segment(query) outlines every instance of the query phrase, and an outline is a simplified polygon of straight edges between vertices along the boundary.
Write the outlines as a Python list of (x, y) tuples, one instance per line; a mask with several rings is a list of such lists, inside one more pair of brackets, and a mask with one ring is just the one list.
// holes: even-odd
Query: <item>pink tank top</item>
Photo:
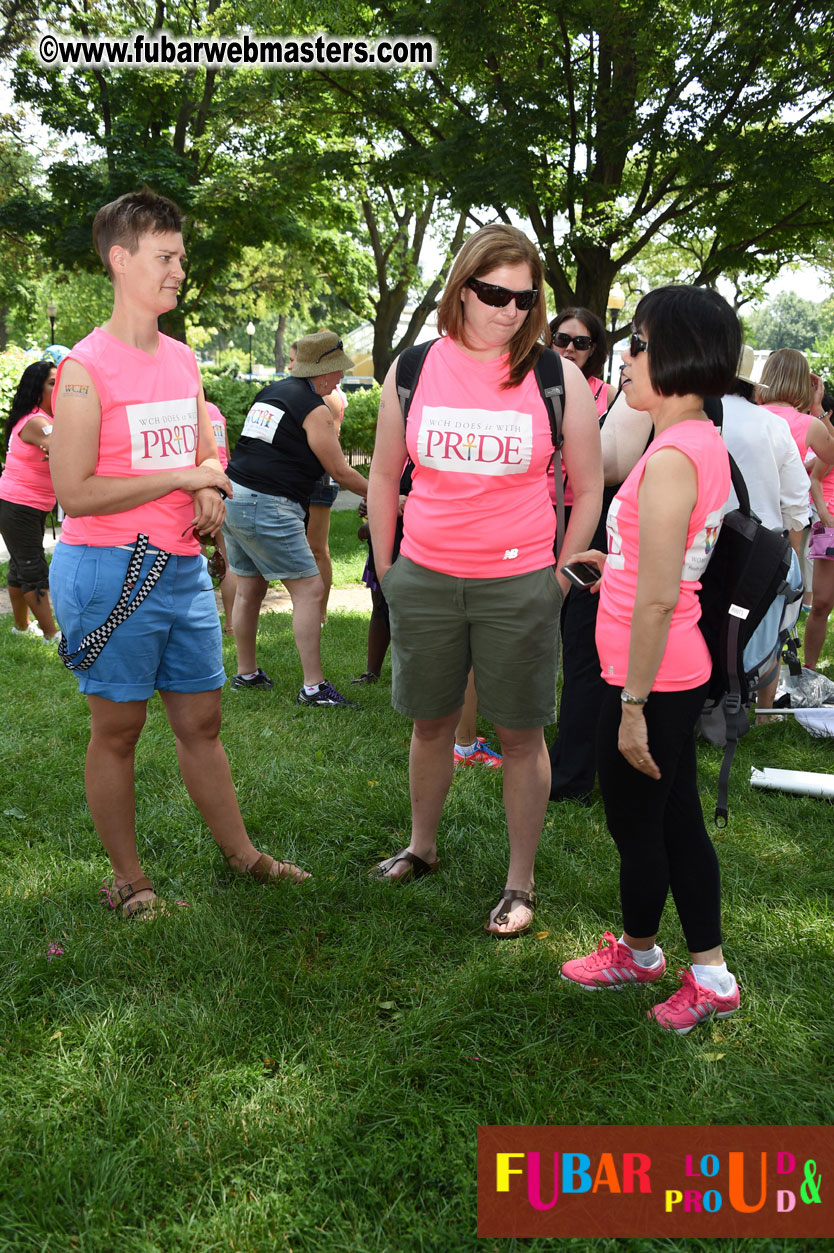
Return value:
[(407, 449), (414, 463), (413, 486), (405, 507), (402, 554), (423, 567), (458, 577), (491, 578), (524, 574), (553, 565), (554, 514), (547, 495), (546, 469), (553, 450), (549, 419), (532, 370), (519, 386), (501, 391), (500, 384), (506, 377), (508, 356), (481, 363), (466, 354), (446, 336), (429, 348), (407, 417)]
[(211, 421), (218, 452), (218, 458), (224, 471), (228, 464), (228, 454), (226, 420), (216, 404), (206, 401), (206, 407)]
[(609, 509), (607, 525), (609, 555), (604, 568), (596, 630), (596, 639), (604, 680), (615, 686), (624, 686), (627, 672), (632, 617), (636, 593), (639, 556), (638, 493), (647, 460), (662, 448), (673, 447), (686, 454), (695, 467), (698, 480), (698, 497), (689, 521), (678, 602), (672, 616), (664, 654), (651, 690), (660, 691), (688, 690), (702, 685), (712, 673), (709, 651), (697, 624), (700, 618), (699, 578), (705, 569), (719, 533), (731, 486), (728, 455), (720, 434), (710, 422), (689, 419), (670, 427), (654, 440), (620, 488)]
[[(124, 343), (99, 327), (74, 347), (68, 359), (76, 360), (88, 371), (101, 401), (101, 425), (96, 473), (103, 476), (132, 477), (194, 466), (197, 446), (197, 397), (201, 383), (194, 354), (186, 345), (160, 334), (157, 352), (151, 355)], [(180, 555), (196, 554), (200, 548), (189, 527), (195, 509), (190, 493), (178, 489), (152, 502), (116, 514), (66, 518), (62, 527), (62, 542), (103, 547), (131, 544), (140, 533), (149, 535), (151, 546)], [(56, 390), (61, 380), (62, 361), (56, 381)]]
[(808, 450), (807, 437), (810, 426), (814, 419), (811, 415), (802, 413), (792, 406), (779, 403), (772, 403), (763, 406), (787, 421), (804, 464)]
[(48, 512), (54, 508), (56, 501), (49, 468), (49, 462), (41, 448), (23, 441), (20, 437), (21, 430), (33, 417), (42, 419), (44, 426), (52, 427), (52, 418), (39, 407), (21, 418), (13, 427), (4, 469), (0, 478), (0, 499)]

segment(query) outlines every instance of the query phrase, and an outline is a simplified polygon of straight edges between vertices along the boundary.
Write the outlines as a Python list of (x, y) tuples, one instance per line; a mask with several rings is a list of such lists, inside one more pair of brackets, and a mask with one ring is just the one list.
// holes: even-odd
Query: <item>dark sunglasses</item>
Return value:
[(560, 348), (567, 348), (572, 342), (577, 350), (583, 351), (588, 350), (594, 345), (595, 341), (588, 335), (571, 336), (563, 332), (556, 332), (553, 336), (553, 343)]
[(202, 547), (206, 549), (207, 565), (207, 570), (211, 578), (220, 581), (224, 578), (227, 572), (226, 562), (221, 552), (216, 546), (216, 538), (210, 534), (202, 534), (195, 526), (192, 533)]
[(638, 336), (636, 332), (632, 332), (629, 343), (629, 354), (632, 358), (636, 356), (641, 352), (648, 351), (649, 343)]
[(343, 350), (343, 343), (340, 338), (335, 345), (329, 349), (321, 353), (315, 360), (316, 364), (322, 361), (324, 357)]
[(485, 283), (475, 278), (469, 278), (465, 285), (475, 293), (479, 301), (490, 307), (503, 308), (508, 306), (513, 299), (519, 311), (530, 311), (537, 299), (539, 290), (535, 288), (516, 292), (499, 285)]

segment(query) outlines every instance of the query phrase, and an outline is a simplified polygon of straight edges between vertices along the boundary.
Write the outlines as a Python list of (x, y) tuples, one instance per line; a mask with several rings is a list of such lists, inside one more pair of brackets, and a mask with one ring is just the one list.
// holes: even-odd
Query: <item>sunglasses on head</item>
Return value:
[(316, 364), (320, 363), (325, 357), (332, 354), (343, 350), (343, 343), (340, 338), (334, 346), (322, 352), (315, 360)]
[(635, 358), (639, 352), (649, 352), (649, 341), (646, 339), (641, 339), (636, 331), (631, 331), (631, 338), (628, 342), (628, 355)]
[(554, 345), (560, 348), (567, 348), (572, 342), (576, 349), (582, 351), (589, 350), (595, 342), (590, 335), (582, 335), (572, 336), (563, 332), (556, 332), (553, 336), (553, 341)]
[(472, 290), (480, 302), (491, 307), (502, 308), (508, 306), (513, 299), (519, 311), (529, 311), (536, 302), (538, 295), (538, 289), (534, 288), (523, 291), (513, 291), (502, 286), (483, 282), (475, 278), (469, 278), (464, 286)]

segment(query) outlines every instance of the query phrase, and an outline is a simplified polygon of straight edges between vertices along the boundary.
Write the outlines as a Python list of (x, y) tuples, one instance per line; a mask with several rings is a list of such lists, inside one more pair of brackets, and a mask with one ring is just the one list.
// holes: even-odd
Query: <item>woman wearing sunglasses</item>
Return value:
[[(602, 690), (594, 638), (597, 598), (574, 588), (566, 597), (561, 616), (561, 629), (564, 664), (557, 736), (549, 751), (551, 770), (550, 800), (589, 803), (596, 772), (594, 745), (596, 722)], [(563, 358), (577, 365), (588, 382), (601, 422), (615, 397), (616, 389), (600, 377), (605, 364), (607, 339), (604, 325), (598, 316), (582, 306), (563, 309), (549, 324), (553, 347)], [(604, 546), (604, 518), (601, 514), (591, 546)], [(570, 509), (574, 497), (569, 479), (565, 484), (565, 506)], [(556, 501), (555, 485), (550, 474), (551, 500)]]
[[(503, 787), (511, 856), (504, 893), (485, 926), (495, 936), (519, 935), (532, 924), (534, 859), (546, 809), (550, 773), (543, 731), (555, 714), (559, 610), (566, 583), (553, 567), (554, 515), (547, 492), (546, 473), (553, 451), (548, 414), (533, 372), (546, 328), (542, 265), (535, 248), (521, 232), (507, 225), (490, 225), (469, 238), (455, 260), (438, 311), (439, 338), (429, 350), (413, 395), (406, 431), (396, 389), (396, 362), (384, 382), (368, 503), (377, 572), (390, 610), (394, 708), (414, 720), (410, 764), (412, 831), (408, 846), (379, 865), (378, 877), (396, 882), (437, 870), (437, 827), (452, 778), (454, 732), (463, 703), (469, 669), (473, 667), (480, 711), (495, 724), (503, 755)], [(565, 365), (564, 460), (574, 488), (574, 504), (566, 541), (568, 550), (591, 537), (600, 508), (602, 479), (598, 424), (590, 393), (578, 369)], [(408, 454), (414, 463), (413, 485), (404, 510), (404, 531), (399, 558), (391, 565), (400, 476)]]
[(655, 436), (616, 495), (607, 515), (608, 555), (594, 549), (575, 558), (594, 562), (602, 572), (596, 638), (606, 686), (598, 728), (597, 763), (608, 826), (619, 852), (623, 933), (619, 939), (606, 931), (595, 953), (563, 964), (562, 977), (592, 990), (659, 981), (667, 963), (655, 940), (670, 887), (690, 952), (691, 968), (681, 972), (682, 986), (648, 1013), (664, 1028), (685, 1034), (712, 1014), (726, 1018), (739, 1008), (739, 989), (722, 956), (719, 865), (703, 820), (697, 784), (694, 727), (703, 706), (712, 666), (700, 628), (699, 581), (718, 536), (730, 489), (729, 459), (721, 436), (704, 411), (704, 396), (721, 396), (733, 387), (742, 338), (738, 319), (723, 297), (704, 288), (669, 286), (646, 295), (636, 309), (632, 339), (623, 359), (622, 385), (631, 409), (650, 414)]

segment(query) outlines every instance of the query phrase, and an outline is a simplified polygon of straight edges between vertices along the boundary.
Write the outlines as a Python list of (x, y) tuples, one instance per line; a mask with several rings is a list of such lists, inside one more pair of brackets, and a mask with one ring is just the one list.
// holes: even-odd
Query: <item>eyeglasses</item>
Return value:
[(570, 336), (569, 334), (562, 332), (558, 332), (553, 334), (553, 343), (560, 348), (567, 348), (572, 342), (577, 350), (582, 351), (589, 350), (595, 343), (591, 336), (587, 335)]
[(530, 311), (537, 299), (539, 290), (535, 288), (516, 292), (499, 285), (485, 283), (473, 277), (467, 280), (465, 286), (471, 289), (475, 294), (480, 302), (490, 307), (503, 308), (508, 306), (513, 299), (519, 311)]
[(629, 354), (632, 358), (636, 356), (641, 352), (647, 352), (649, 347), (649, 343), (638, 336), (636, 332), (632, 332), (629, 343)]
[[(210, 534), (203, 534), (195, 527), (192, 532), (193, 536), (206, 551), (207, 561), (207, 569), (209, 576), (219, 582), (223, 580), (227, 572), (227, 566), (224, 556), (216, 546), (216, 537)], [(210, 548), (214, 550), (209, 552)]]
[(315, 360), (316, 364), (322, 361), (324, 357), (343, 350), (343, 343), (340, 338), (334, 346), (320, 354)]

